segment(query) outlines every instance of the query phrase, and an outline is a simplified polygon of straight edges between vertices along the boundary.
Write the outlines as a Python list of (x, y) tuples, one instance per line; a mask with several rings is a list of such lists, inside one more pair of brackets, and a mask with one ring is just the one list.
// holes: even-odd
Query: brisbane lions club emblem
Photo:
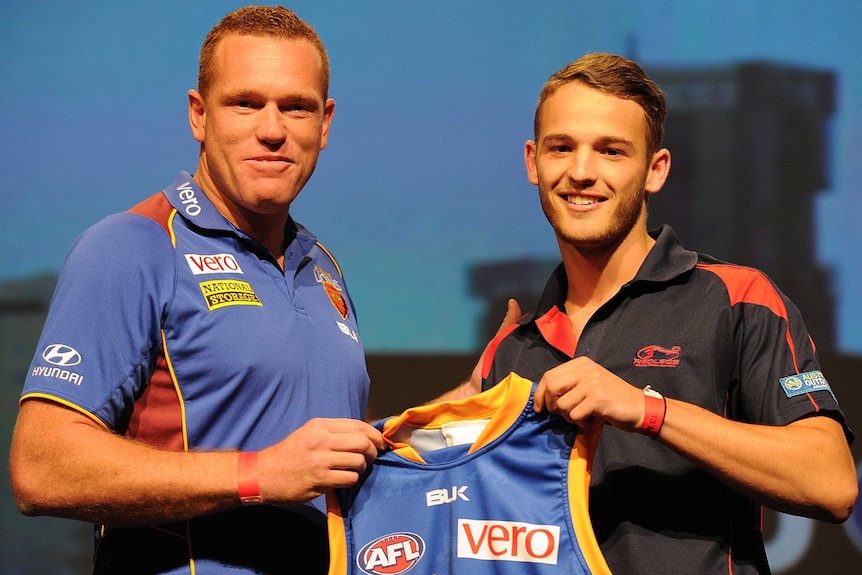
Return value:
[(315, 265), (314, 270), (315, 278), (317, 282), (322, 284), (325, 291), (330, 301), (338, 312), (342, 319), (347, 319), (349, 314), (349, 309), (346, 300), (342, 294), (342, 290), (337, 280), (328, 272)]

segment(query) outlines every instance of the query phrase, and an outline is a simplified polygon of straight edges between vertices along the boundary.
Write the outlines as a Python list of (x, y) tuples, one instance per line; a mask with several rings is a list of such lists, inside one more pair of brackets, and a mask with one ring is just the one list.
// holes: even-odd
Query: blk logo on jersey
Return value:
[(425, 544), (421, 537), (415, 534), (405, 532), (386, 535), (364, 545), (357, 555), (356, 562), (361, 571), (370, 575), (399, 575), (407, 572), (415, 566), (421, 559), (425, 552)]
[(459, 487), (453, 486), (450, 494), (450, 490), (446, 489), (438, 489), (426, 492), (426, 506), (430, 507), (453, 502), (459, 499), (465, 501), (469, 501), (469, 499), (465, 493), (468, 487), (469, 486), (463, 486)]
[(560, 527), (556, 525), (537, 525), (528, 523), (493, 520), (480, 520), (458, 519), (457, 557), (494, 561), (508, 561), (550, 564), (557, 564), (560, 539)]
[(314, 270), (314, 275), (317, 282), (322, 284), (332, 304), (338, 312), (342, 319), (347, 319), (349, 312), (348, 306), (344, 297), (341, 293), (342, 289), (337, 280), (328, 272), (315, 265)]
[(195, 275), (222, 273), (227, 273), (244, 274), (233, 254), (214, 254), (210, 255), (192, 254), (185, 254), (185, 258), (191, 271)]
[(681, 353), (681, 347), (677, 345), (670, 348), (666, 348), (658, 345), (650, 345), (639, 350), (632, 364), (636, 367), (674, 367), (678, 366), (680, 362), (679, 357)]

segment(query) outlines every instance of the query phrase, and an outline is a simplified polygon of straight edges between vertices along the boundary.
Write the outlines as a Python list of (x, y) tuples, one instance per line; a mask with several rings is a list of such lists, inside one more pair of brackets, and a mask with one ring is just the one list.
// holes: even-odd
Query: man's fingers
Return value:
[(499, 331), (505, 328), (522, 317), (521, 309), (519, 303), (514, 299), (510, 298), (507, 302), (507, 310)]
[(546, 386), (543, 381), (540, 381), (534, 394), (533, 402), (534, 411), (537, 413), (541, 413), (545, 408), (545, 403), (544, 399), (546, 391)]

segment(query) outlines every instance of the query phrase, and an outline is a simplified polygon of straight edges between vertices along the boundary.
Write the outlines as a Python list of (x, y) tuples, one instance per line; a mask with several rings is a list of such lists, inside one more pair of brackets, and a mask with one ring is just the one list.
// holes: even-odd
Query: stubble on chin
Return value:
[(646, 193), (642, 187), (639, 194), (630, 195), (627, 200), (617, 205), (614, 212), (605, 225), (599, 221), (606, 217), (594, 212), (588, 213), (564, 212), (555, 207), (545, 194), (540, 195), (542, 209), (556, 236), (559, 243), (568, 245), (582, 252), (604, 252), (621, 243), (632, 231), (636, 226), (642, 213), (646, 208), (643, 199)]

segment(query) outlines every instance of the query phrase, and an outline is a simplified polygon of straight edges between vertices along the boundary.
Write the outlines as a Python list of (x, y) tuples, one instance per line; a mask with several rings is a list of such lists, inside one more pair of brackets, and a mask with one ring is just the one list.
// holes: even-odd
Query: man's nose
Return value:
[(284, 142), (287, 136), (287, 131), (284, 116), (276, 105), (266, 105), (260, 112), (258, 116), (259, 120), (257, 127), (257, 136), (260, 141), (272, 146), (279, 146)]

